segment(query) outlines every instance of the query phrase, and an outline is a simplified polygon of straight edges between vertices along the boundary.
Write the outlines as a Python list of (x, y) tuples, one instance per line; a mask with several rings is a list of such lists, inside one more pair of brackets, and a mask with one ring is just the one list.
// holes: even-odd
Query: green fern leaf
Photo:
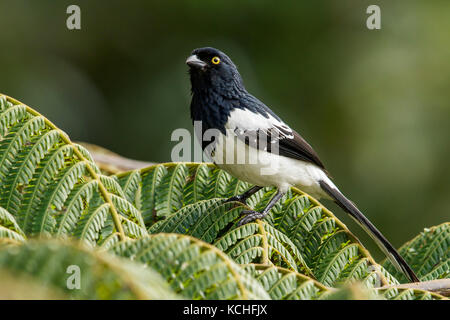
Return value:
[(278, 267), (254, 264), (245, 265), (246, 271), (252, 274), (263, 286), (273, 300), (311, 300), (318, 299), (320, 295), (331, 290), (315, 280), (304, 275), (291, 270)]
[(431, 292), (423, 290), (407, 288), (399, 288), (394, 287), (387, 289), (378, 289), (375, 291), (384, 298), (388, 300), (447, 300), (447, 298), (438, 294)]
[(225, 234), (214, 243), (217, 247), (225, 252), (236, 261), (241, 264), (259, 263), (284, 267), (296, 271), (300, 270), (306, 274), (311, 274), (311, 271), (306, 264), (296, 246), (281, 232), (272, 227), (267, 223), (259, 220), (231, 230)]
[[(253, 225), (243, 228), (235, 228), (241, 210), (252, 208), (258, 211), (265, 207), (275, 194), (275, 188), (263, 188), (248, 200), (248, 207), (238, 203), (223, 203), (225, 199), (241, 193), (252, 186), (235, 178), (211, 164), (197, 163), (170, 163), (161, 164), (147, 168), (118, 174), (117, 176), (122, 186), (126, 181), (133, 180), (132, 194), (128, 195), (129, 199), (137, 199), (136, 206), (143, 209), (147, 218), (144, 222), (151, 233), (165, 232), (187, 234), (217, 245), (239, 263), (264, 262), (304, 273), (317, 278), (325, 284), (331, 286), (351, 280), (361, 280), (369, 287), (398, 283), (386, 270), (381, 270), (367, 251), (340, 221), (330, 212), (314, 199), (296, 189), (290, 190), (272, 210), (264, 220), (263, 229), (267, 236), (261, 237), (260, 228)], [(266, 239), (266, 244), (272, 241), (272, 245), (263, 245), (262, 238)], [(141, 179), (136, 178), (139, 173)]]
[[(67, 237), (74, 236), (82, 237), (88, 243), (94, 245), (117, 231), (122, 239), (126, 237), (138, 237), (147, 235), (141, 213), (127, 198), (131, 191), (124, 192), (117, 178), (102, 175), (85, 148), (70, 141), (66, 134), (57, 128), (47, 119), (32, 109), (11, 98), (0, 95), (0, 206), (14, 216), (18, 225), (27, 236), (49, 236), (54, 235)], [(104, 204), (101, 210), (96, 210)], [(91, 203), (94, 207), (90, 208)]]
[[(440, 225), (425, 229), (422, 233), (403, 245), (399, 250), (400, 253), (415, 271), (421, 281), (450, 278), (450, 223), (447, 222)], [(383, 266), (398, 279), (402, 282), (407, 282), (407, 279), (399, 272), (395, 268), (389, 261), (384, 261)]]
[[(0, 248), (0, 274), (5, 275), (4, 271), (20, 279), (29, 279), (42, 286), (55, 289), (63, 293), (70, 299), (174, 299), (179, 298), (161, 277), (154, 271), (141, 265), (112, 256), (108, 254), (90, 250), (78, 244), (67, 243), (51, 240), (53, 241), (31, 241), (23, 245)], [(68, 284), (73, 282), (70, 278), (73, 272), (69, 272), (69, 267), (75, 267), (80, 271), (79, 288), (71, 290)]]
[(117, 254), (145, 264), (158, 271), (168, 281), (175, 292), (191, 299), (266, 299), (270, 298), (260, 284), (244, 270), (230, 259), (227, 255), (215, 247), (197, 239), (186, 235), (160, 233), (133, 241), (119, 242), (110, 249)]
[(7, 211), (4, 208), (0, 207), (0, 242), (10, 241), (15, 242), (24, 242), (26, 238), (25, 234), (23, 232), (17, 223), (13, 215), (12, 215)]

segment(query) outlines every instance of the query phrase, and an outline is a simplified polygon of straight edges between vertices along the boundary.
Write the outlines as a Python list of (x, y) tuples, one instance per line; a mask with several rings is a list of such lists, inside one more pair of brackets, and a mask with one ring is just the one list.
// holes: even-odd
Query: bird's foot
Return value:
[(234, 196), (226, 200), (225, 203), (232, 202), (234, 201), (239, 202), (245, 205), (246, 205), (247, 198), (239, 195), (235, 196)]
[(265, 217), (266, 213), (263, 213), (252, 210), (246, 210), (241, 213), (242, 214), (246, 216), (244, 217), (239, 221), (238, 226), (241, 226), (253, 221), (257, 219), (261, 219)]

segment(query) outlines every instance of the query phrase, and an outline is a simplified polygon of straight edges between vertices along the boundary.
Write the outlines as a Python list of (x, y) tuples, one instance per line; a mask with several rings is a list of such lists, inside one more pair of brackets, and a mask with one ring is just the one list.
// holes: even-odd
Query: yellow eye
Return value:
[(211, 62), (216, 65), (220, 63), (220, 58), (216, 56), (212, 58)]

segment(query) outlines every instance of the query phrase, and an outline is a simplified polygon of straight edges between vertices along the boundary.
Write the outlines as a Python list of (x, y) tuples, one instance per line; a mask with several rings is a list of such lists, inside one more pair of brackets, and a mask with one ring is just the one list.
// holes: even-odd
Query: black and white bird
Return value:
[[(191, 115), (193, 122), (201, 122), (202, 130), (200, 138), (203, 149), (206, 150), (208, 146), (212, 147), (210, 154), (215, 164), (235, 177), (248, 182), (255, 186), (243, 194), (230, 199), (243, 202), (263, 187), (272, 186), (277, 188), (277, 193), (262, 212), (244, 211), (245, 215), (240, 224), (263, 218), (291, 187), (296, 187), (316, 198), (323, 198), (333, 200), (365, 229), (396, 267), (406, 275), (410, 281), (419, 281), (413, 271), (396, 250), (369, 220), (360, 212), (356, 206), (343, 195), (329, 177), (325, 167), (312, 147), (294, 130), (285, 123), (269, 108), (246, 90), (241, 77), (235, 65), (227, 55), (217, 49), (206, 47), (193, 50), (187, 60), (192, 88)], [(232, 152), (245, 153), (247, 158), (255, 161), (236, 161), (236, 155), (228, 157)], [(205, 141), (204, 136), (208, 130), (215, 130), (218, 134), (213, 141)]]

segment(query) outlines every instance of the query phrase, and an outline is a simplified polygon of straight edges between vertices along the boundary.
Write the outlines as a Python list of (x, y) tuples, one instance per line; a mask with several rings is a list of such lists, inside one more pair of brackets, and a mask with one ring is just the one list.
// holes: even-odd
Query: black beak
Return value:
[(203, 68), (207, 65), (206, 63), (199, 59), (198, 58), (196, 55), (192, 55), (188, 57), (186, 61), (186, 64), (190, 66), (190, 67)]

